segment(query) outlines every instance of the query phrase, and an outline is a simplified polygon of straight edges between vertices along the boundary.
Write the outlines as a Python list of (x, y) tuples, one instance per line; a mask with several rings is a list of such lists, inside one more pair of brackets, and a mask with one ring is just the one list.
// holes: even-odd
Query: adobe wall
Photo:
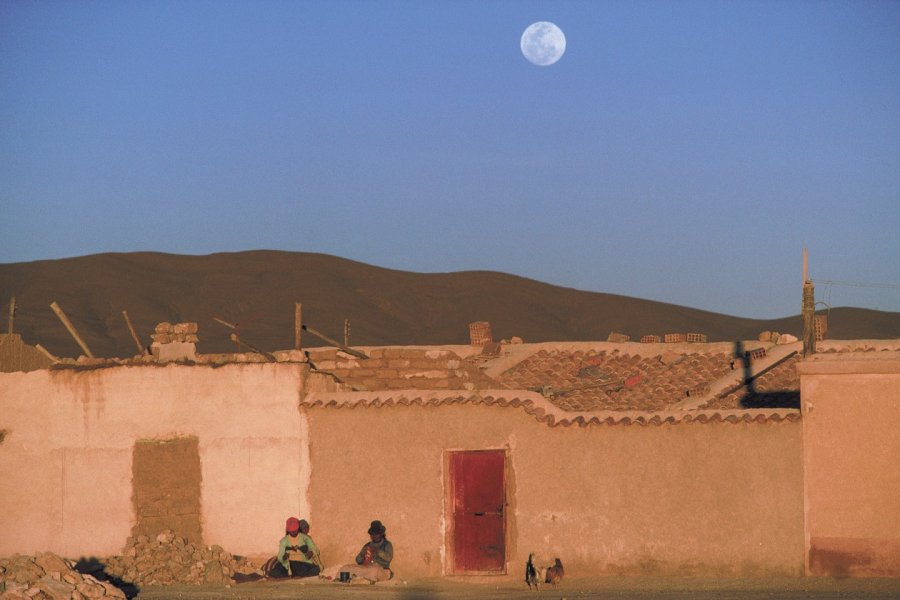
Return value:
[(843, 576), (900, 576), (900, 436), (896, 433), (900, 422), (900, 360), (878, 352), (817, 355), (799, 364), (803, 418), (806, 513), (806, 568), (808, 574)]
[(0, 338), (0, 372), (30, 371), (49, 367), (53, 362), (34, 347), (24, 343), (21, 336), (17, 334), (1, 333)]
[(218, 367), (173, 365), (118, 367), (89, 370), (64, 369), (0, 374), (0, 430), (5, 430), (0, 449), (0, 556), (51, 551), (69, 557), (119, 554), (137, 520), (133, 500), (132, 471), (135, 442), (196, 437), (194, 457), (199, 456), (199, 485), (200, 503), (182, 502), (185, 511), (198, 510), (203, 540), (239, 554), (272, 553), (274, 544), (283, 533), (284, 518), (308, 512), (306, 493), (308, 477), (307, 424), (297, 407), (308, 367), (298, 364), (235, 364)]
[(444, 536), (449, 516), (445, 514), (446, 450), (506, 449), (508, 453), (508, 572), (517, 578), (529, 552), (560, 557), (571, 575), (667, 573), (693, 574), (798, 575), (803, 573), (803, 506), (801, 424), (795, 421), (694, 423), (549, 427), (518, 408), (455, 403), (441, 406), (302, 407), (309, 419), (311, 465), (310, 497), (312, 534), (322, 549), (325, 565), (349, 562), (367, 538), (366, 530), (371, 519), (383, 519), (396, 552), (394, 567), (401, 577), (447, 574), (449, 565)]

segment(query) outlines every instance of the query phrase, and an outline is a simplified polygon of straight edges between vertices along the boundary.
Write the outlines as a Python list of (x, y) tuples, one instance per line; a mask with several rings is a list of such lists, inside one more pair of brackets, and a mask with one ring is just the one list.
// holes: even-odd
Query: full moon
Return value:
[(524, 57), (532, 63), (541, 66), (548, 66), (557, 62), (565, 52), (566, 46), (566, 39), (561, 29), (552, 22), (541, 21), (532, 24), (526, 28), (522, 35), (520, 45)]

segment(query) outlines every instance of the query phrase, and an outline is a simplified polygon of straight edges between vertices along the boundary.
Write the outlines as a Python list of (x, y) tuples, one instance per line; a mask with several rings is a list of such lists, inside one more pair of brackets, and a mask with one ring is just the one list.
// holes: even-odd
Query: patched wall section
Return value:
[(133, 453), (133, 502), (137, 521), (132, 531), (134, 536), (144, 535), (152, 537), (165, 530), (171, 530), (197, 544), (202, 544), (201, 515), (201, 471), (198, 439), (194, 436), (167, 440), (140, 440), (135, 443)]

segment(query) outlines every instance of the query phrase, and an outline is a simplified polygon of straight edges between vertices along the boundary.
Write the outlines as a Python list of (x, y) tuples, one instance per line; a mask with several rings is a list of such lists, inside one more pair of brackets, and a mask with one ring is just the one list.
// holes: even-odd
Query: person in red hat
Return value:
[(286, 520), (286, 535), (280, 540), (278, 554), (276, 555), (277, 561), (267, 575), (272, 578), (303, 577), (309, 577), (319, 575), (320, 568), (319, 550), (309, 535), (310, 527), (306, 520), (299, 520), (293, 516)]

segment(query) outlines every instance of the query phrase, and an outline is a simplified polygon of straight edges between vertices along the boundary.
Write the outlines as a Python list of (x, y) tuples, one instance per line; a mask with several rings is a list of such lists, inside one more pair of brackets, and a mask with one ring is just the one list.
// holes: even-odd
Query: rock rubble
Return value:
[(107, 573), (139, 587), (147, 585), (191, 584), (229, 584), (235, 572), (246, 573), (257, 573), (257, 568), (244, 558), (235, 557), (217, 545), (209, 546), (197, 545), (167, 529), (153, 538), (143, 535), (129, 538), (122, 555), (110, 557), (105, 560)]
[(83, 575), (74, 569), (74, 564), (52, 553), (43, 553), (34, 556), (16, 554), (8, 558), (0, 558), (0, 600), (97, 600), (105, 598), (125, 600), (126, 596), (122, 591), (108, 582), (100, 581), (90, 575)]

